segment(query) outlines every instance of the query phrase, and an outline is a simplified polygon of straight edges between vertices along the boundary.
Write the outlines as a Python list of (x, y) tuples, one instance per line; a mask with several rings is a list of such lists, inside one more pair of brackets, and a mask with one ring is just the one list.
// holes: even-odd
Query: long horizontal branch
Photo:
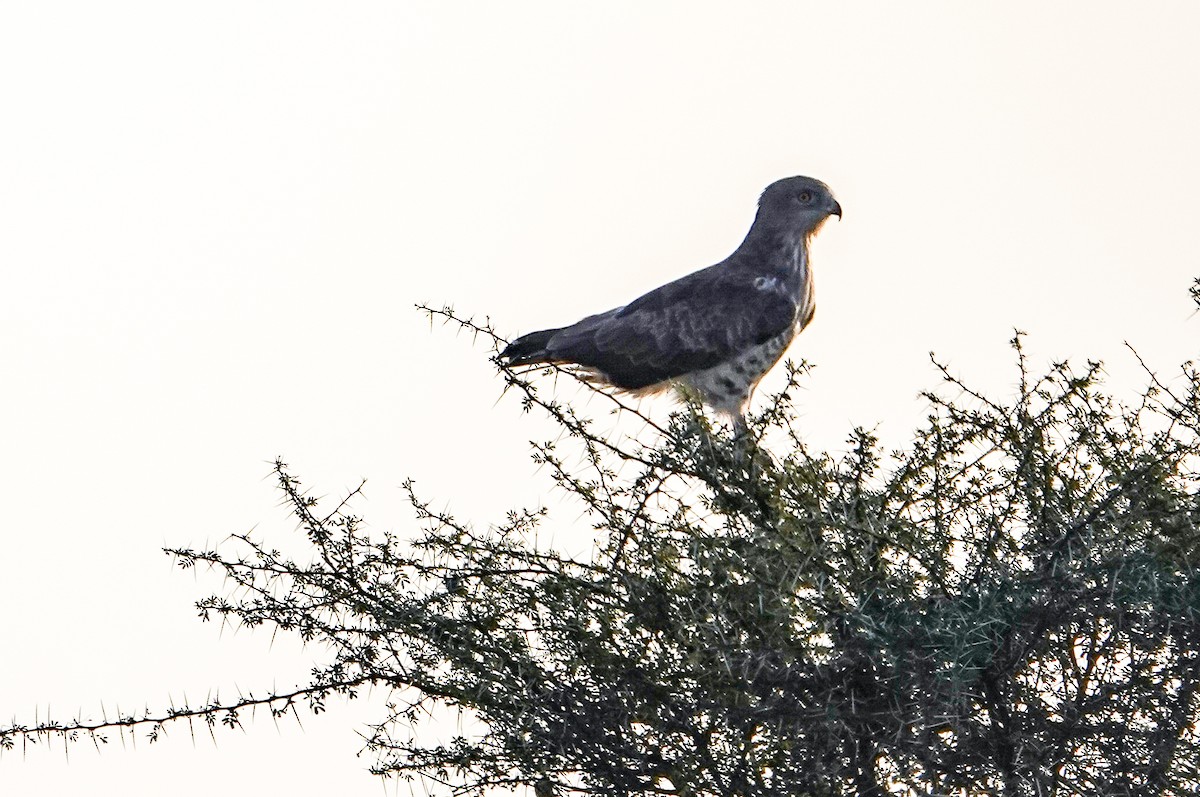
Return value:
[(93, 735), (106, 730), (124, 730), (146, 725), (161, 726), (170, 722), (203, 718), (209, 726), (217, 723), (216, 714), (226, 714), (221, 723), (233, 726), (241, 725), (236, 713), (244, 709), (265, 706), (270, 708), (274, 716), (279, 716), (294, 706), (298, 698), (344, 691), (383, 680), (379, 675), (364, 675), (356, 678), (319, 685), (312, 685), (281, 694), (276, 693), (264, 697), (244, 696), (233, 702), (225, 704), (214, 702), (195, 708), (168, 708), (165, 713), (152, 715), (147, 712), (140, 717), (127, 715), (95, 722), (78, 719), (65, 725), (49, 720), (33, 726), (14, 725), (0, 729), (0, 749), (11, 750), (17, 738), (46, 737), (56, 734), (62, 736), (81, 734)]

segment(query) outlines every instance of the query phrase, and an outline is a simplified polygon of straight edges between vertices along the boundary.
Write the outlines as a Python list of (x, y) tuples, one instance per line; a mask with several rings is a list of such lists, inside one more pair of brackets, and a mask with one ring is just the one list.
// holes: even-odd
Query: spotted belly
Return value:
[(795, 337), (797, 330), (793, 328), (757, 346), (747, 350), (736, 357), (717, 366), (689, 374), (681, 381), (698, 393), (703, 401), (717, 411), (739, 415), (744, 413), (754, 390), (760, 380), (778, 361), (787, 347)]

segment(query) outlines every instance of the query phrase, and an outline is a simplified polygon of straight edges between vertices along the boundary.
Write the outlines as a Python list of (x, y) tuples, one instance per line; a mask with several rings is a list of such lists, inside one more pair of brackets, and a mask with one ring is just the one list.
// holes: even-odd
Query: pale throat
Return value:
[(805, 277), (808, 267), (808, 250), (806, 237), (802, 235), (790, 235), (784, 238), (782, 245), (784, 265), (784, 273), (790, 276), (798, 274)]

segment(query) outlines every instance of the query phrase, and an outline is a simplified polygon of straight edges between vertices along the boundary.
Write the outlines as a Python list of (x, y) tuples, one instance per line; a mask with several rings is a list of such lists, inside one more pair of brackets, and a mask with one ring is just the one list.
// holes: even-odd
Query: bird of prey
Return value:
[(784, 178), (768, 186), (759, 199), (757, 215), (742, 244), (725, 260), (660, 287), (623, 306), (584, 319), (569, 326), (528, 333), (511, 342), (499, 356), (510, 365), (562, 364), (579, 366), (586, 378), (635, 395), (651, 394), (673, 386), (689, 389), (716, 412), (729, 416), (739, 434), (748, 432), (744, 415), (755, 387), (768, 370), (775, 365), (795, 336), (811, 322), (815, 307), (809, 244), (830, 215), (841, 217), (842, 209), (824, 182), (804, 176)]

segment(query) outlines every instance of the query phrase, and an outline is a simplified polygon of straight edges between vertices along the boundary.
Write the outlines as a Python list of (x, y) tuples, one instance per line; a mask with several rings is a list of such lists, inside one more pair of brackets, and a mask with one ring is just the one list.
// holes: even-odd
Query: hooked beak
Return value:
[(829, 209), (830, 215), (836, 215), (841, 221), (842, 215), (842, 209), (839, 203), (835, 200), (831, 200), (831, 205)]

